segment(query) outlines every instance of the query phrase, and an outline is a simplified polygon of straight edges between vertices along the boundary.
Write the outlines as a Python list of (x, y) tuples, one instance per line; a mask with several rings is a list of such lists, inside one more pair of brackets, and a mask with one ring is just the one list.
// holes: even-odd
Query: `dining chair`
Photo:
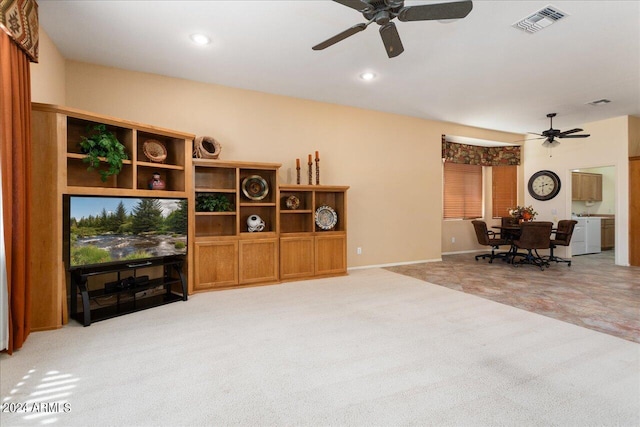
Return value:
[(569, 268), (571, 265), (571, 260), (558, 257), (554, 255), (554, 249), (558, 246), (569, 246), (576, 223), (578, 222), (574, 220), (560, 220), (556, 229), (554, 238), (550, 242), (550, 253), (546, 260), (549, 261), (555, 261), (556, 263), (563, 262), (567, 263)]
[(479, 244), (491, 247), (491, 254), (484, 254), (475, 256), (476, 262), (481, 258), (489, 258), (489, 263), (492, 263), (495, 258), (504, 258), (508, 255), (500, 253), (496, 254), (495, 251), (499, 246), (508, 244), (507, 240), (498, 233), (488, 230), (486, 221), (474, 220), (472, 222), (476, 235)]
[(515, 253), (512, 263), (516, 264), (514, 258), (519, 257), (523, 258), (517, 264), (532, 264), (538, 266), (543, 271), (545, 267), (549, 267), (549, 263), (543, 257), (538, 254), (538, 249), (549, 249), (550, 246), (553, 223), (545, 221), (539, 221), (535, 222), (523, 222), (521, 225), (521, 232), (519, 237), (512, 242), (516, 249), (522, 249), (528, 251), (525, 253)]

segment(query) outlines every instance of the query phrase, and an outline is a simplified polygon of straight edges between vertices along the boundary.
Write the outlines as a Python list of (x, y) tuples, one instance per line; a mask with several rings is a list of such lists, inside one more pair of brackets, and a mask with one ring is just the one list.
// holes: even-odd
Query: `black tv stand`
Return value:
[[(184, 301), (188, 300), (186, 280), (183, 273), (184, 257), (180, 256), (169, 257), (94, 266), (74, 267), (70, 269), (71, 288), (70, 315), (85, 326), (89, 326), (92, 321), (98, 321), (178, 301)], [(90, 277), (115, 273), (117, 280), (106, 283), (101, 288), (88, 290), (88, 282)], [(144, 275), (138, 276), (138, 270), (147, 268), (162, 267), (163, 273), (161, 277), (151, 278)], [(180, 285), (181, 295), (172, 290), (173, 285)], [(78, 311), (78, 293), (82, 303), (82, 311)], [(163, 292), (157, 292), (157, 288), (163, 288)]]

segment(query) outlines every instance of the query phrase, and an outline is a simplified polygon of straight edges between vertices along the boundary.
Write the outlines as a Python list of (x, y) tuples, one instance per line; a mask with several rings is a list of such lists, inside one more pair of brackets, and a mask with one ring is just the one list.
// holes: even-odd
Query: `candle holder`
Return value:
[(309, 159), (308, 164), (308, 184), (311, 185), (312, 185), (313, 176), (312, 167), (313, 163), (312, 163), (311, 159)]
[(315, 159), (316, 178), (316, 185), (320, 185), (320, 174), (319, 163), (320, 159), (318, 158)]
[(296, 183), (299, 185), (301, 182), (301, 169), (299, 163), (296, 167)]

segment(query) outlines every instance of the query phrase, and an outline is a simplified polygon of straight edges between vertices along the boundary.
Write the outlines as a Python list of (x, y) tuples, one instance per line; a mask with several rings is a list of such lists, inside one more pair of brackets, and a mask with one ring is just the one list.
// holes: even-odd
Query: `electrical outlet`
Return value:
[(456, 238), (455, 237), (451, 237), (451, 243), (455, 243), (456, 242)]
[(362, 249), (361, 247), (357, 247), (357, 251), (356, 249), (357, 255), (361, 255), (362, 253)]

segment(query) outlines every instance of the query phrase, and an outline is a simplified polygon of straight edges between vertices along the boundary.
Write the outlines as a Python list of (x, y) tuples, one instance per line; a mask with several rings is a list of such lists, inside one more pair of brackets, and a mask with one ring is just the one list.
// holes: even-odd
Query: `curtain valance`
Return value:
[(512, 146), (490, 147), (463, 144), (447, 141), (443, 134), (442, 143), (442, 157), (445, 161), (454, 163), (487, 166), (503, 166), (520, 165), (521, 159), (521, 146)]
[(0, 26), (27, 55), (32, 62), (38, 62), (39, 27), (38, 12), (38, 6), (35, 0), (0, 0)]

